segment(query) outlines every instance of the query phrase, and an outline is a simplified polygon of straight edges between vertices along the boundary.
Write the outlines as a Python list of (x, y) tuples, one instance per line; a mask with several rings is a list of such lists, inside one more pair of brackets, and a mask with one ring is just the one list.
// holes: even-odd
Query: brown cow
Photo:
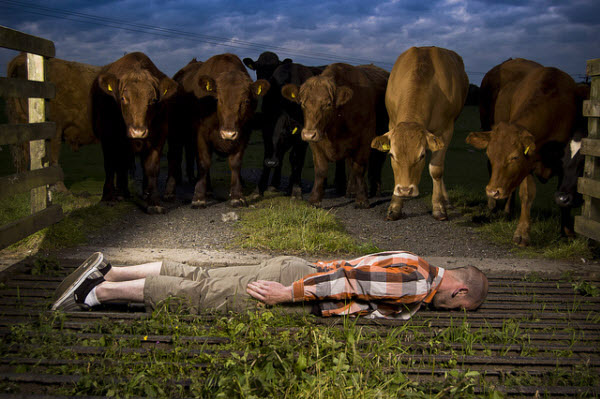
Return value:
[[(206, 206), (207, 181), (213, 151), (223, 154), (227, 154), (231, 171), (231, 187), (230, 191), (231, 205), (235, 207), (242, 206), (247, 204), (242, 194), (241, 175), (241, 166), (243, 155), (248, 143), (250, 132), (248, 122), (253, 115), (257, 99), (265, 94), (271, 85), (264, 79), (253, 82), (241, 61), (236, 55), (228, 53), (214, 56), (202, 63), (190, 63), (178, 78), (181, 88), (178, 97), (183, 96), (192, 101), (183, 124), (196, 131), (198, 152), (197, 157), (198, 177), (192, 202), (192, 207), (201, 208)], [(174, 189), (174, 183), (167, 186)], [(166, 193), (172, 196), (172, 191)]]
[[(487, 196), (495, 200), (507, 198), (518, 186), (521, 200), (521, 213), (517, 228), (512, 241), (522, 246), (528, 245), (530, 240), (530, 209), (535, 196), (536, 189), (533, 173), (544, 180), (561, 171), (561, 158), (565, 144), (569, 141), (574, 128), (577, 110), (577, 88), (572, 78), (565, 73), (555, 68), (530, 65), (529, 70), (523, 77), (511, 82), (507, 81), (502, 83), (494, 108), (494, 120), (491, 131), (469, 133), (466, 142), (481, 149), (487, 148), (487, 153), (492, 169), (491, 177), (486, 189)], [(515, 59), (502, 64), (502, 69), (511, 69)]]
[[(165, 213), (164, 207), (160, 206), (157, 190), (157, 181), (161, 153), (167, 137), (167, 119), (165, 113), (165, 101), (177, 91), (177, 84), (158, 69), (144, 53), (135, 52), (126, 55), (114, 62), (103, 67), (93, 83), (90, 92), (92, 125), (95, 134), (101, 141), (104, 159), (105, 177), (102, 200), (107, 201), (119, 200), (129, 195), (127, 172), (135, 153), (140, 153), (144, 172), (143, 193), (148, 205), (146, 211), (150, 213)], [(114, 184), (115, 173), (117, 180), (116, 191)]]
[[(328, 163), (344, 159), (351, 160), (351, 171), (348, 187), (356, 191), (356, 208), (369, 208), (367, 186), (364, 177), (370, 155), (370, 143), (377, 133), (385, 131), (387, 116), (384, 105), (385, 90), (389, 73), (373, 65), (356, 66), (340, 63), (330, 64), (319, 76), (310, 77), (300, 88), (294, 84), (287, 84), (282, 89), (283, 97), (301, 104), (304, 117), (304, 126), (302, 130), (302, 139), (309, 142), (313, 155), (315, 178), (313, 188), (308, 201), (315, 206), (320, 206), (324, 192), (324, 183), (327, 176)], [(372, 182), (380, 181), (376, 172)], [(380, 167), (374, 166), (374, 171), (380, 171)]]
[(389, 132), (373, 140), (372, 147), (382, 151), (390, 151), (395, 183), (392, 200), (385, 220), (396, 220), (402, 216), (403, 199), (419, 196), (418, 186), (425, 163), (426, 149), (432, 152), (429, 167), (429, 171), (433, 180), (433, 217), (439, 220), (447, 220), (448, 197), (443, 180), (445, 154), (453, 134), (455, 120), (461, 111), (467, 95), (469, 85), (462, 58), (453, 51), (435, 47), (413, 47), (400, 55), (396, 61), (392, 70), (385, 97), (389, 118)]
[[(88, 101), (89, 93), (92, 82), (98, 74), (100, 67), (54, 58), (49, 58), (46, 63), (46, 72), (47, 80), (55, 84), (56, 94), (54, 98), (50, 100), (47, 110), (47, 119), (56, 123), (56, 134), (50, 141), (50, 147), (49, 162), (51, 166), (59, 164), (61, 141), (66, 141), (75, 152), (82, 146), (98, 142), (93, 133), (88, 111)], [(28, 123), (27, 100), (11, 98), (7, 100), (7, 115), (10, 123)], [(27, 79), (26, 63), (28, 58), (23, 52), (8, 63), (7, 76), (13, 78)], [(29, 169), (29, 144), (25, 143), (12, 149), (16, 168), (19, 173)], [(62, 181), (56, 183), (53, 189), (60, 191), (68, 191)]]

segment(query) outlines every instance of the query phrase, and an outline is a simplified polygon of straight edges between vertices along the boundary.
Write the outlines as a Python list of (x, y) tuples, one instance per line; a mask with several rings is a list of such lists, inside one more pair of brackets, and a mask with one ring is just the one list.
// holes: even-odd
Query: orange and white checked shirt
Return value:
[(412, 253), (404, 251), (391, 251), (368, 255), (350, 260), (336, 260), (325, 262), (320, 261), (314, 264), (319, 271), (306, 276), (292, 284), (294, 302), (317, 300), (322, 316), (343, 315), (362, 315), (369, 318), (382, 318), (408, 320), (420, 307), (422, 303), (429, 303), (437, 291), (444, 274), (444, 268), (429, 265), (425, 260)]

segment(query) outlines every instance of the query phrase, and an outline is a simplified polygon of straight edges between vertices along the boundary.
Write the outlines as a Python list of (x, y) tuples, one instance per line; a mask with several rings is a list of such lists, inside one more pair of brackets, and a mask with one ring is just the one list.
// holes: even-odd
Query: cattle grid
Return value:
[(0, 47), (27, 52), (27, 62), (28, 80), (7, 78), (0, 78), (0, 97), (10, 97), (29, 98), (29, 124), (0, 124), (0, 145), (17, 144), (30, 141), (31, 171), (0, 177), (0, 199), (2, 199), (31, 190), (31, 215), (0, 227), (0, 250), (36, 232), (61, 220), (63, 216), (62, 207), (52, 204), (47, 185), (63, 180), (63, 170), (58, 166), (48, 167), (47, 147), (50, 138), (55, 135), (56, 127), (53, 122), (46, 122), (45, 111), (45, 101), (55, 97), (55, 88), (53, 84), (45, 81), (44, 57), (55, 57), (54, 42), (0, 26)]
[(600, 130), (599, 126), (600, 116), (600, 59), (588, 60), (586, 74), (591, 77), (590, 99), (584, 102), (583, 109), (583, 115), (588, 117), (588, 138), (583, 139), (581, 149), (581, 153), (585, 155), (585, 159), (584, 176), (578, 179), (578, 191), (583, 195), (584, 203), (581, 216), (575, 216), (575, 231), (580, 234), (600, 242)]
[[(370, 359), (378, 355), (386, 373), (402, 374), (413, 386), (444, 381), (468, 372), (476, 376), (470, 387), (472, 395), (488, 395), (491, 388), (501, 392), (504, 397), (598, 397), (600, 393), (600, 297), (590, 289), (599, 282), (565, 276), (557, 278), (499, 274), (490, 274), (490, 292), (487, 300), (477, 312), (450, 312), (423, 310), (407, 323), (336, 318), (312, 318), (292, 324), (269, 327), (268, 334), (272, 340), (297, 339), (300, 350), (308, 354), (311, 334), (338, 339), (341, 352), (355, 346), (355, 358)], [(48, 310), (53, 292), (63, 278), (75, 268), (78, 262), (65, 260), (53, 271), (40, 271), (30, 258), (0, 274), (0, 398), (65, 397), (61, 395), (104, 395), (108, 393), (90, 385), (90, 377), (104, 384), (132, 384), (133, 375), (127, 371), (156, 363), (186, 371), (178, 376), (164, 375), (156, 377), (166, 386), (177, 387), (178, 396), (194, 396), (193, 386), (205, 383), (206, 372), (225, 373), (227, 361), (234, 355), (243, 356), (232, 344), (247, 337), (249, 333), (231, 332), (223, 316), (204, 314), (197, 316), (179, 314), (164, 320), (164, 312), (146, 313), (143, 307), (113, 305), (94, 312), (53, 313)], [(267, 341), (263, 352), (250, 352), (248, 361), (271, 353)], [(100, 373), (110, 367), (118, 367), (124, 374), (107, 376)], [(393, 349), (381, 353), (380, 346), (386, 339), (395, 342)], [(300, 338), (299, 332), (307, 329), (312, 333)], [(444, 391), (431, 393), (443, 397)], [(354, 331), (352, 339), (347, 332)]]

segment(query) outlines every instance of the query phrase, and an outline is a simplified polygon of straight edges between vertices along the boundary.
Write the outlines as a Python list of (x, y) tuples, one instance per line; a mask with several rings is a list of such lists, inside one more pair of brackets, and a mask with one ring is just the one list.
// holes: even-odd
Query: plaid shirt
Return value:
[(314, 264), (319, 271), (293, 283), (292, 288), (294, 302), (317, 300), (322, 316), (343, 315), (363, 315), (369, 318), (384, 318), (408, 320), (419, 308), (422, 302), (429, 303), (437, 291), (444, 274), (444, 268), (431, 266), (423, 259), (412, 253), (403, 251), (394, 251), (368, 255), (351, 260), (337, 260), (326, 262), (320, 261)]

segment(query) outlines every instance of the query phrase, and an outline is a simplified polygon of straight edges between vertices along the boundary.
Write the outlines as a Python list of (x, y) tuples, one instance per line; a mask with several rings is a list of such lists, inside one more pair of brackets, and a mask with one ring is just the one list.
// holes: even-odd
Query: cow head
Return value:
[(304, 115), (304, 126), (302, 130), (302, 139), (311, 142), (317, 142), (325, 137), (327, 127), (338, 115), (341, 107), (349, 101), (353, 95), (352, 89), (346, 86), (337, 86), (331, 77), (316, 76), (309, 79), (300, 87), (294, 84), (287, 84), (282, 89), (282, 95), (289, 100), (300, 104)]
[(533, 135), (523, 127), (512, 124), (502, 122), (493, 127), (492, 131), (470, 133), (466, 139), (467, 143), (479, 149), (486, 149), (487, 155), (491, 164), (492, 171), (489, 183), (486, 187), (486, 195), (493, 199), (506, 199), (510, 194), (534, 168), (536, 159), (536, 147)]
[(272, 138), (274, 153), (270, 158), (265, 159), (265, 166), (271, 168), (277, 167), (279, 164), (279, 160), (283, 158), (286, 151), (301, 139), (300, 136), (302, 128), (302, 123), (297, 121), (297, 120), (284, 111), (279, 116), (274, 126)]
[(267, 80), (270, 78), (277, 67), (283, 64), (290, 63), (293, 61), (287, 57), (284, 61), (280, 61), (278, 57), (275, 53), (267, 51), (262, 53), (256, 61), (255, 61), (250, 58), (244, 58), (243, 61), (246, 66), (250, 69), (256, 71), (257, 79), (263, 79)]
[(235, 140), (240, 137), (242, 128), (251, 117), (256, 106), (256, 101), (259, 97), (264, 96), (271, 86), (268, 81), (262, 79), (252, 82), (248, 75), (239, 71), (229, 71), (220, 74), (216, 80), (207, 75), (203, 75), (198, 78), (198, 84), (195, 90), (195, 95), (199, 98), (203, 98), (207, 96), (213, 96), (217, 101), (217, 111), (220, 127), (220, 135), (223, 140)]
[(418, 187), (424, 166), (426, 161), (425, 157), (427, 149), (433, 152), (443, 148), (444, 144), (442, 140), (426, 129), (421, 124), (413, 122), (402, 122), (385, 134), (374, 138), (371, 143), (371, 147), (377, 150), (390, 153), (392, 167), (394, 175), (395, 185), (393, 194), (398, 197), (405, 198), (415, 197), (419, 195), (419, 191)]
[(563, 177), (559, 188), (555, 195), (555, 200), (558, 205), (562, 207), (578, 207), (582, 205), (583, 201), (583, 197), (577, 190), (578, 178), (583, 176), (585, 160), (585, 156), (581, 152), (582, 137), (578, 136), (573, 138), (565, 148), (564, 155), (562, 159)]
[(110, 73), (103, 73), (99, 75), (98, 82), (101, 89), (107, 94), (113, 97), (121, 109), (123, 119), (127, 128), (127, 137), (131, 139), (144, 139), (148, 137), (148, 128), (152, 119), (156, 113), (160, 101), (168, 98), (176, 92), (177, 88), (177, 83), (166, 76), (161, 79), (158, 79), (146, 70), (142, 70), (123, 75), (120, 79)]

